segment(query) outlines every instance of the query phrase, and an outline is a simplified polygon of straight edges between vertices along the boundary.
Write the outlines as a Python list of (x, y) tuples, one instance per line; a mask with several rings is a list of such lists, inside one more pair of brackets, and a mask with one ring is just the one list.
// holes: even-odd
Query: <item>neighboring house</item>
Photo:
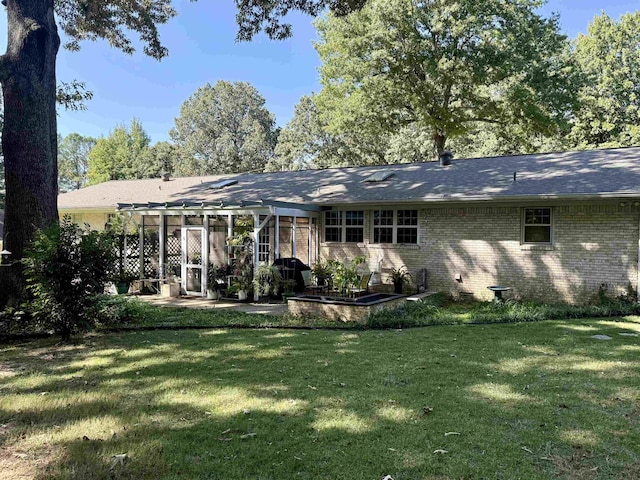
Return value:
[(253, 217), (256, 262), (271, 261), (278, 257), (296, 256), (306, 263), (331, 258), (343, 260), (364, 253), (371, 271), (380, 271), (385, 282), (392, 268), (406, 265), (411, 272), (427, 268), (429, 289), (457, 294), (466, 292), (483, 299), (493, 298), (488, 285), (508, 285), (516, 297), (575, 302), (583, 300), (605, 285), (613, 295), (638, 286), (640, 231), (640, 148), (616, 149), (458, 160), (445, 167), (436, 162), (271, 173), (149, 180), (112, 181), (59, 195), (60, 214), (71, 213), (75, 219), (100, 228), (116, 210), (127, 214), (138, 225), (148, 253), (139, 255), (145, 276), (180, 273), (185, 290), (198, 294), (204, 291), (206, 281), (191, 283), (194, 273), (201, 279), (207, 262), (225, 262), (234, 249), (225, 243), (239, 217)]

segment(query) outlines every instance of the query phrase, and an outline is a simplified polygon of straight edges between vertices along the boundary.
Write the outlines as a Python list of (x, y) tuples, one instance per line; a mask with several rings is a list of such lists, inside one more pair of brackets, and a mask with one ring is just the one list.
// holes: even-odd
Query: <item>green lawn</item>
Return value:
[[(220, 330), (156, 331), (86, 336), (76, 345), (58, 346), (55, 339), (0, 347), (0, 470), (2, 478), (12, 478), (139, 479), (381, 479), (389, 474), (393, 479), (513, 479), (558, 478), (583, 479), (638, 479), (640, 468), (640, 338), (619, 333), (640, 333), (640, 317), (629, 317), (623, 320), (581, 320), (475, 326), (442, 326), (404, 330), (366, 331)], [(598, 332), (613, 338), (606, 342), (589, 338)]]

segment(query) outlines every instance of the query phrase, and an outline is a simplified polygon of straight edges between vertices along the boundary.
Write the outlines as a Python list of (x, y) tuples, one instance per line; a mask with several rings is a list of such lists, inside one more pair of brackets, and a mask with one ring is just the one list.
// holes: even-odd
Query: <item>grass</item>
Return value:
[(360, 330), (367, 328), (382, 329), (442, 325), (508, 323), (538, 321), (560, 318), (582, 318), (605, 317), (640, 314), (640, 303), (616, 299), (604, 299), (591, 305), (574, 305), (562, 304), (550, 305), (531, 302), (508, 302), (501, 304), (490, 302), (459, 302), (444, 294), (435, 294), (420, 302), (407, 302), (405, 306), (392, 310), (384, 310), (374, 313), (368, 320), (366, 325), (336, 321), (318, 317), (300, 317), (286, 314), (278, 316), (252, 314), (222, 309), (192, 309), (169, 307), (159, 307), (134, 299), (112, 296), (101, 297), (91, 315), (102, 320), (97, 323), (99, 329), (150, 327), (178, 328), (183, 327), (321, 327)]
[[(0, 470), (3, 478), (92, 479), (380, 479), (389, 474), (394, 480), (482, 478), (527, 479), (635, 479), (640, 477), (640, 338), (619, 333), (640, 333), (640, 317), (373, 331), (216, 330), (150, 331), (87, 335), (76, 345), (60, 346), (52, 339), (0, 346)], [(590, 338), (597, 333), (610, 335), (613, 340), (601, 341)]]

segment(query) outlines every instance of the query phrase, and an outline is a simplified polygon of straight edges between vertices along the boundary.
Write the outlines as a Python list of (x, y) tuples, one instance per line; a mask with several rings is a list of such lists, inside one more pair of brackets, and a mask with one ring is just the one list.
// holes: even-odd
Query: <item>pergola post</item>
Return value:
[(159, 235), (159, 270), (158, 275), (161, 282), (165, 277), (165, 264), (166, 242), (166, 216), (162, 213), (160, 214)]
[(274, 260), (280, 258), (280, 216), (276, 214), (275, 229), (275, 251)]
[(204, 249), (203, 268), (203, 280), (202, 278), (204, 288), (203, 289), (206, 297), (206, 293), (209, 288), (208, 283), (209, 256), (210, 256), (209, 251), (210, 244), (209, 243), (209, 214), (203, 214), (204, 245)]

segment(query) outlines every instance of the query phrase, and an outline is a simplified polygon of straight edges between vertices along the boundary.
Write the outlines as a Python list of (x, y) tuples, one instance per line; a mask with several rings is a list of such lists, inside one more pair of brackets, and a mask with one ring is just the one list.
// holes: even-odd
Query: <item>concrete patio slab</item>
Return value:
[(245, 303), (222, 300), (210, 300), (200, 297), (191, 296), (169, 297), (163, 297), (159, 295), (140, 295), (135, 298), (154, 305), (176, 307), (202, 309), (222, 309), (250, 313), (260, 314), (281, 315), (287, 312), (287, 305), (282, 303)]

